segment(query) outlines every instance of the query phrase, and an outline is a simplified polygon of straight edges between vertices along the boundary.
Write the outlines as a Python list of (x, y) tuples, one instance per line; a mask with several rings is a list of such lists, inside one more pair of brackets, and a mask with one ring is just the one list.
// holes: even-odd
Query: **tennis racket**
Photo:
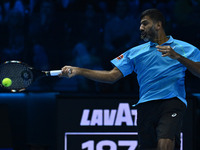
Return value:
[[(20, 61), (17, 61), (13, 60), (11, 61), (7, 61), (1, 64), (0, 67), (0, 79), (1, 83), (0, 83), (2, 87), (12, 92), (19, 92), (23, 91), (27, 88), (36, 80), (42, 77), (51, 76), (58, 76), (61, 72), (61, 70), (43, 71), (37, 70), (24, 63)], [(4, 86), (2, 83), (2, 82), (5, 78), (9, 78), (12, 82), (13, 83), (9, 86)]]

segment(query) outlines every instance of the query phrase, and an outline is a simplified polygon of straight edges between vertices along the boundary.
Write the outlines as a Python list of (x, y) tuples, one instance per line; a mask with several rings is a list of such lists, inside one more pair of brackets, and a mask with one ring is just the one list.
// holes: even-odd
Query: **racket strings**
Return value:
[(26, 88), (32, 83), (33, 79), (33, 75), (31, 70), (26, 66), (21, 63), (10, 63), (6, 64), (2, 64), (0, 67), (0, 81), (1, 81), (5, 78), (9, 78), (13, 81), (12, 82), (11, 86), (5, 88), (7, 88), (7, 89), (20, 91), (22, 89)]

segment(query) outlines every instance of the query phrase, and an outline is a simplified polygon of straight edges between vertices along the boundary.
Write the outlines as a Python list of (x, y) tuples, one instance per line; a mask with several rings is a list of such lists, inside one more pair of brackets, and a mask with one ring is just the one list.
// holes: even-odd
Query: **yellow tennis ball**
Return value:
[(12, 85), (12, 80), (9, 78), (5, 78), (2, 80), (2, 84), (4, 87), (8, 87)]

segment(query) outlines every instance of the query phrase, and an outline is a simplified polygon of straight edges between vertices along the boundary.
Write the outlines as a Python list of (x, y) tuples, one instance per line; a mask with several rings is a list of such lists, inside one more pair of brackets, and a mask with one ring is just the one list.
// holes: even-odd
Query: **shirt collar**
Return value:
[[(172, 36), (166, 36), (169, 38), (168, 41), (167, 41), (161, 45), (168, 45), (174, 42), (174, 40)], [(159, 45), (156, 43), (154, 43), (150, 41), (150, 47), (155, 46)]]

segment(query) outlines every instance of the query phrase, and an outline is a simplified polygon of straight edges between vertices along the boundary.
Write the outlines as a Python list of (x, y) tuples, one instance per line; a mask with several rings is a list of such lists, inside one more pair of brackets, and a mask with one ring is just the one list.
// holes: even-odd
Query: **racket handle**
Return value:
[(53, 70), (49, 72), (50, 76), (58, 76), (61, 72), (61, 70)]

